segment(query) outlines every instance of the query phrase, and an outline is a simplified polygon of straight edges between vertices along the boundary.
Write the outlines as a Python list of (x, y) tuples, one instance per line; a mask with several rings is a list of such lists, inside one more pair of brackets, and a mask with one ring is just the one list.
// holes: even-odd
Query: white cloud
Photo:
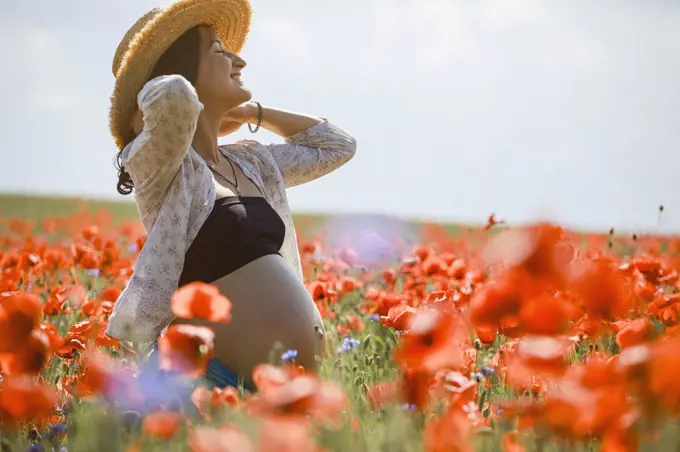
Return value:
[(259, 18), (256, 24), (253, 24), (253, 30), (251, 31), (252, 39), (262, 40), (266, 42), (268, 46), (275, 48), (277, 54), (283, 53), (286, 59), (302, 60), (309, 55), (310, 50), (307, 38), (302, 28), (294, 19), (278, 16), (264, 16)]
[(462, 50), (465, 43), (465, 33), (463, 17), (459, 5), (449, 0), (410, 0), (406, 2), (397, 3), (392, 0), (379, 0), (374, 2), (373, 13), (376, 26), (375, 31), (376, 41), (373, 45), (376, 56), (397, 53), (409, 58), (413, 56), (410, 52), (414, 52), (419, 69), (428, 70), (436, 70), (446, 65), (454, 54)]
[(452, 2), (448, 0), (421, 0), (413, 4), (416, 9), (415, 14), (416, 20), (422, 20), (424, 28), (421, 32), (425, 32), (427, 38), (419, 53), (419, 63), (430, 68), (435, 68), (446, 65), (452, 54), (457, 51), (461, 50), (464, 42), (464, 34), (463, 19), (460, 9)]
[(539, 21), (545, 18), (545, 12), (542, 7), (539, 0), (486, 0), (482, 2), (482, 16), (485, 21), (491, 25), (502, 26), (521, 24)]
[(37, 52), (46, 55), (53, 55), (54, 53), (59, 51), (59, 47), (54, 35), (43, 29), (30, 29), (26, 31), (26, 38), (25, 43), (27, 44), (29, 52)]
[(16, 36), (24, 36), (26, 46), (21, 49), (21, 64), (17, 65), (18, 71), (7, 75), (15, 83), (32, 87), (25, 92), (20, 104), (31, 113), (59, 113), (76, 107), (81, 99), (78, 93), (78, 75), (74, 65), (69, 64), (63, 45), (58, 33), (50, 30), (30, 27), (16, 28), (11, 32)]

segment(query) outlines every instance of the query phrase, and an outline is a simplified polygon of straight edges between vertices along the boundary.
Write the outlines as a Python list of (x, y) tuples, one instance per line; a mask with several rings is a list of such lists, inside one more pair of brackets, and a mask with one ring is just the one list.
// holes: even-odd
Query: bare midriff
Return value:
[[(232, 319), (226, 324), (208, 322), (200, 319), (177, 319), (172, 323), (187, 323), (211, 327), (214, 332), (214, 356), (247, 383), (252, 385), (252, 370), (258, 364), (268, 362), (271, 352), (292, 350), (296, 350), (295, 363), (314, 370), (318, 364), (315, 355), (321, 358), (325, 352), (325, 335), (323, 323), (319, 310), (302, 282), (291, 266), (278, 254), (264, 255), (211, 283), (232, 302)], [(242, 171), (238, 164), (230, 165), (227, 159), (221, 156), (215, 168), (219, 176), (214, 178), (216, 199), (231, 196), (262, 196), (262, 191)], [(237, 193), (235, 181), (239, 186)]]
[(260, 363), (268, 362), (271, 353), (292, 350), (297, 350), (295, 362), (309, 369), (316, 369), (315, 355), (322, 357), (325, 350), (325, 337), (323, 323), (319, 310), (303, 284), (281, 256), (275, 254), (261, 257), (212, 283), (232, 302), (232, 320), (227, 324), (213, 323), (200, 319), (177, 319), (174, 323), (187, 323), (212, 327), (215, 334), (214, 342), (215, 347), (213, 356), (250, 384), (254, 367)]

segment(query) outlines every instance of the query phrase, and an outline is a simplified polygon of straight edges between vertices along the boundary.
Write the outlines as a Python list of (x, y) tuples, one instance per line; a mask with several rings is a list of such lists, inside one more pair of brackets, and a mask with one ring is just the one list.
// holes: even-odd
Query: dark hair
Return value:
[[(200, 36), (198, 30), (199, 26), (195, 26), (187, 31), (170, 46), (157, 62), (150, 76), (147, 81), (163, 75), (180, 75), (187, 79), (191, 84), (195, 85), (198, 73)], [(134, 187), (134, 183), (122, 164), (122, 150), (116, 154), (114, 161), (114, 165), (118, 171), (118, 176), (117, 191), (123, 195), (127, 195), (131, 193)]]

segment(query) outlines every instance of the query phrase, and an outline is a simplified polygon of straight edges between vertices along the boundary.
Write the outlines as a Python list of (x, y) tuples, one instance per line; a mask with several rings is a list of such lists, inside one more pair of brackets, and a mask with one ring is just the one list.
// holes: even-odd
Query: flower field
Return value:
[[(24, 215), (15, 207), (0, 205), (0, 451), (320, 451), (633, 451), (672, 451), (680, 449), (680, 337), (678, 330), (680, 307), (680, 238), (577, 233), (546, 222), (512, 228), (490, 216), (486, 228), (455, 229), (423, 224), (401, 239), (378, 233), (353, 241), (351, 227), (329, 242), (326, 230), (298, 224), (306, 285), (326, 321), (328, 345), (317, 374), (296, 367), (294, 350), (273, 350), (271, 361), (254, 370), (257, 392), (209, 389), (193, 383), (204, 370), (213, 347), (210, 329), (173, 325), (159, 343), (160, 363), (168, 372), (153, 378), (143, 371), (133, 349), (104, 334), (107, 319), (145, 240), (142, 229), (132, 216), (127, 222), (106, 213), (79, 211)], [(230, 302), (203, 284), (180, 288), (170, 303), (178, 317), (204, 317), (216, 322), (230, 322)]]

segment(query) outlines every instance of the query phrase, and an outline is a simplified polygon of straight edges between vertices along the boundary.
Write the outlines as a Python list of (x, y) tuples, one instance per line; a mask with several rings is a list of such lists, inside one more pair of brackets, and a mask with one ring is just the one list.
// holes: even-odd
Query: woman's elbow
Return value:
[(197, 118), (203, 109), (203, 105), (200, 101), (195, 87), (183, 76), (175, 74), (156, 77), (148, 82), (140, 93), (139, 98), (139, 105), (147, 109), (152, 105), (158, 103), (159, 109), (164, 109), (171, 105), (175, 107), (180, 107), (192, 118)]
[(331, 123), (326, 120), (324, 123), (327, 128), (327, 133), (321, 133), (325, 136), (323, 141), (327, 141), (325, 145), (319, 147), (324, 149), (340, 157), (338, 160), (341, 165), (351, 160), (355, 156), (357, 147), (357, 141), (355, 137), (347, 131)]
[(344, 148), (345, 146), (345, 150), (346, 160), (344, 161), (348, 161), (350, 160), (355, 156), (357, 147), (357, 141), (355, 137), (351, 135), (347, 134), (346, 142)]

